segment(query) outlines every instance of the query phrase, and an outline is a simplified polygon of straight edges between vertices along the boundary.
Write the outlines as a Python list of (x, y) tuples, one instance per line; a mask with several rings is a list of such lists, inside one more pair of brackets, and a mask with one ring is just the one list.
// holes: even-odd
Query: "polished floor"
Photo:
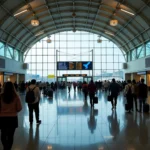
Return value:
[[(67, 90), (59, 90), (54, 93), (53, 99), (49, 99), (46, 97), (41, 96), (40, 109), (40, 118), (42, 121), (41, 125), (37, 126), (35, 122), (31, 128), (28, 120), (28, 109), (26, 104), (24, 101), (24, 96), (26, 95), (20, 94), (20, 96), (22, 101), (23, 109), (19, 114), (19, 128), (17, 128), (14, 139), (14, 142), (12, 150), (150, 150), (150, 115), (136, 112), (130, 114), (126, 113), (124, 109), (124, 105), (126, 101), (121, 93), (118, 98), (118, 102), (116, 110), (111, 111), (111, 103), (106, 100), (107, 94), (99, 91), (97, 95), (99, 98), (99, 103), (95, 105), (94, 109), (91, 109), (89, 102), (89, 97), (87, 101), (84, 101), (82, 92), (74, 92), (72, 88), (70, 94), (68, 94)], [(0, 142), (0, 150), (2, 150), (2, 146)]]

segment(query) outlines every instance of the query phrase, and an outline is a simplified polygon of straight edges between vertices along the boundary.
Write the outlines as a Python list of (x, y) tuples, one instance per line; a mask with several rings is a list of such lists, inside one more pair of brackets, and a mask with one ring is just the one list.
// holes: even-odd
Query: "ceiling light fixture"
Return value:
[(112, 20), (110, 20), (110, 25), (113, 26), (117, 26), (118, 24), (118, 20), (114, 19)]
[(35, 14), (33, 14), (34, 19), (31, 20), (31, 25), (34, 26), (39, 26), (40, 22), (39, 24), (39, 20), (36, 19)]
[(52, 42), (50, 38), (52, 36), (48, 36), (47, 41), (47, 43), (51, 43)]
[(119, 9), (122, 11), (131, 15), (135, 15), (135, 14), (126, 10), (122, 9)]
[(39, 20), (35, 19), (34, 19), (32, 20), (31, 21), (31, 25), (34, 26), (39, 26)]
[(27, 9), (24, 10), (13, 15), (16, 16), (17, 16), (29, 10)]
[(101, 36), (97, 36), (99, 37), (98, 41), (97, 39), (97, 43), (101, 43), (102, 41), (100, 38)]
[(44, 31), (41, 31), (36, 34), (34, 35), (36, 36), (40, 36), (38, 35), (44, 34)]
[(108, 31), (105, 31), (106, 34), (114, 36), (114, 34)]

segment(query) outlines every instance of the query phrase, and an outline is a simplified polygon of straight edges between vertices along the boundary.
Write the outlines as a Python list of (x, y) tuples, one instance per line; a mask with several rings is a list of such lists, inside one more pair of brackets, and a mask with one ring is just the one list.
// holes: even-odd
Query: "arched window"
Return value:
[[(93, 60), (93, 68), (93, 72), (94, 80), (99, 80), (112, 79), (113, 76), (117, 79), (123, 79), (122, 64), (125, 60), (123, 53), (114, 43), (103, 37), (101, 37), (102, 42), (101, 43), (97, 43), (98, 35), (92, 33), (80, 31), (75, 32), (75, 33), (71, 31), (64, 31), (66, 32), (62, 32), (51, 35), (51, 43), (47, 43), (47, 38), (45, 38), (36, 43), (24, 56), (26, 64), (27, 63), (29, 63), (29, 69), (27, 73), (28, 74), (27, 78), (30, 79), (35, 78), (38, 80), (47, 81), (51, 80), (46, 77), (50, 74), (56, 75), (56, 64), (57, 64), (56, 60), (61, 61), (89, 61)], [(67, 71), (58, 71), (58, 76), (62, 76), (62, 74), (87, 74), (87, 76), (91, 76), (92, 75), (92, 71), (75, 70), (71, 71), (65, 70)], [(52, 80), (50, 81), (54, 80), (56, 79), (50, 79)], [(92, 53), (93, 55), (93, 59), (92, 58)]]

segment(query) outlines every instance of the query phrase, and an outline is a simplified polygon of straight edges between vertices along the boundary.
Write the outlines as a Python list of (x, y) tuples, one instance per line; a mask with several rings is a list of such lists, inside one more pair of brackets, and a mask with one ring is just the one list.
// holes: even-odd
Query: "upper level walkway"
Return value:
[[(116, 110), (111, 110), (112, 107), (110, 102), (107, 101), (107, 94), (98, 90), (99, 103), (95, 105), (94, 109), (91, 109), (89, 101), (89, 96), (87, 101), (84, 102), (83, 93), (78, 91), (74, 92), (72, 88), (69, 95), (67, 89), (55, 91), (53, 100), (49, 99), (46, 97), (41, 96), (40, 107), (40, 118), (43, 123), (37, 126), (34, 118), (34, 123), (31, 128), (28, 119), (28, 108), (24, 100), (25, 95), (21, 94), (23, 109), (19, 114), (19, 126), (16, 131), (12, 150), (150, 150), (150, 115), (142, 113), (137, 112), (133, 112), (129, 114), (125, 112), (124, 105), (126, 101), (121, 93), (119, 96)], [(0, 149), (2, 149), (1, 142), (0, 144)]]

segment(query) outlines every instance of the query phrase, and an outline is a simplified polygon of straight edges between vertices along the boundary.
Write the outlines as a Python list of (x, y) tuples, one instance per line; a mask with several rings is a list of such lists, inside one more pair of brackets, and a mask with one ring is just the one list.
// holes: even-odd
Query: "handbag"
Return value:
[(98, 102), (98, 97), (96, 96), (95, 95), (93, 100), (94, 104), (97, 104)]
[(110, 95), (108, 95), (107, 98), (108, 101), (112, 101), (112, 96)]

